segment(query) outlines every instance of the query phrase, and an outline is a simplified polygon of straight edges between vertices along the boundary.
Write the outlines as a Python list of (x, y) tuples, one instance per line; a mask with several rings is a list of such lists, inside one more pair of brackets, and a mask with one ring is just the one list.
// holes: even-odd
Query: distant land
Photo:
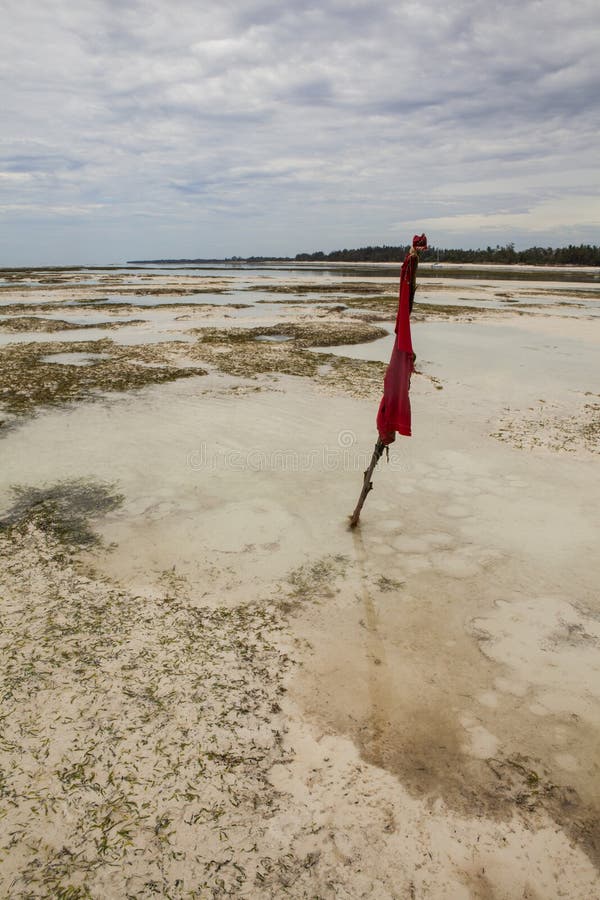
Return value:
[[(548, 266), (572, 265), (591, 266), (600, 266), (600, 247), (593, 245), (571, 245), (559, 248), (532, 247), (521, 251), (515, 250), (514, 244), (510, 243), (503, 246), (489, 247), (482, 249), (445, 249), (432, 247), (420, 255), (424, 262), (520, 264)], [(275, 262), (402, 262), (409, 246), (384, 246), (336, 250), (328, 253), (321, 251), (309, 253), (299, 253), (294, 257), (253, 256), (247, 257), (234, 256), (225, 258), (196, 258), (129, 260), (127, 264), (209, 264), (213, 263), (246, 264)]]

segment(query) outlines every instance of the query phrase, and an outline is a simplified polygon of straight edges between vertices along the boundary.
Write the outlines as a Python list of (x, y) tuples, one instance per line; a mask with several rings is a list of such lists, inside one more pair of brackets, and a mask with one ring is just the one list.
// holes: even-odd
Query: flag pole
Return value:
[(395, 330), (397, 335), (389, 364), (384, 379), (384, 394), (380, 404), (377, 416), (377, 427), (379, 435), (369, 466), (364, 473), (362, 489), (355, 510), (349, 518), (349, 528), (354, 529), (358, 524), (361, 511), (368, 494), (373, 488), (371, 478), (375, 468), (384, 451), (395, 438), (396, 433), (411, 436), (411, 415), (409, 395), (411, 374), (414, 370), (415, 357), (412, 346), (410, 326), (410, 317), (416, 285), (416, 275), (419, 251), (427, 249), (427, 238), (424, 233), (415, 236), (402, 264), (400, 279), (399, 299)]
[(367, 495), (372, 490), (373, 486), (371, 479), (375, 468), (385, 449), (386, 445), (378, 438), (369, 466), (364, 472), (363, 485), (357, 504), (353, 513), (350, 517), (349, 527), (353, 529), (358, 525), (360, 514)]

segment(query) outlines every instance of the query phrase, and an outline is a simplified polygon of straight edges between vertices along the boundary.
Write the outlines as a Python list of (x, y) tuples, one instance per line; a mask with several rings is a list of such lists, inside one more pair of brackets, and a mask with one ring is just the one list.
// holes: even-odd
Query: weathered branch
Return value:
[(374, 470), (385, 449), (385, 444), (378, 438), (369, 467), (364, 473), (363, 486), (355, 509), (350, 518), (349, 528), (354, 528), (357, 526), (362, 508), (368, 493), (372, 490), (373, 486), (371, 479)]

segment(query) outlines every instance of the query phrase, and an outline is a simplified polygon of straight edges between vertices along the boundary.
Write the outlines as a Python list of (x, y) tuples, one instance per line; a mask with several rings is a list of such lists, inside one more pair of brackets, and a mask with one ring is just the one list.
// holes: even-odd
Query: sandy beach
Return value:
[(531, 273), (421, 267), (412, 325), (418, 368), (412, 382), (413, 438), (397, 440), (378, 467), (357, 531), (347, 527), (376, 438), (375, 420), (396, 312), (397, 274), (393, 265), (189, 269), (165, 268), (0, 271), (0, 648), (3, 672), (0, 711), (0, 895), (12, 898), (400, 898), (442, 900), (578, 900), (600, 896), (600, 619), (598, 539), (600, 420), (600, 284), (595, 273)]

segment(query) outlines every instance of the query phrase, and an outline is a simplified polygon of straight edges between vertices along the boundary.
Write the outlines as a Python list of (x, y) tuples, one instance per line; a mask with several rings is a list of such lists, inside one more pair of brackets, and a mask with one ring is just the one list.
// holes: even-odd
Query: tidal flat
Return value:
[(397, 266), (302, 266), (16, 270), (0, 271), (0, 665), (0, 895), (14, 898), (205, 897), (518, 898), (573, 898), (600, 896), (600, 781), (596, 764), (600, 727), (599, 599), (600, 283), (596, 273), (421, 267), (412, 328), (417, 361), (411, 389), (413, 438), (398, 439), (377, 468), (358, 530), (346, 527), (376, 440), (375, 417), (392, 344), (397, 301)]

